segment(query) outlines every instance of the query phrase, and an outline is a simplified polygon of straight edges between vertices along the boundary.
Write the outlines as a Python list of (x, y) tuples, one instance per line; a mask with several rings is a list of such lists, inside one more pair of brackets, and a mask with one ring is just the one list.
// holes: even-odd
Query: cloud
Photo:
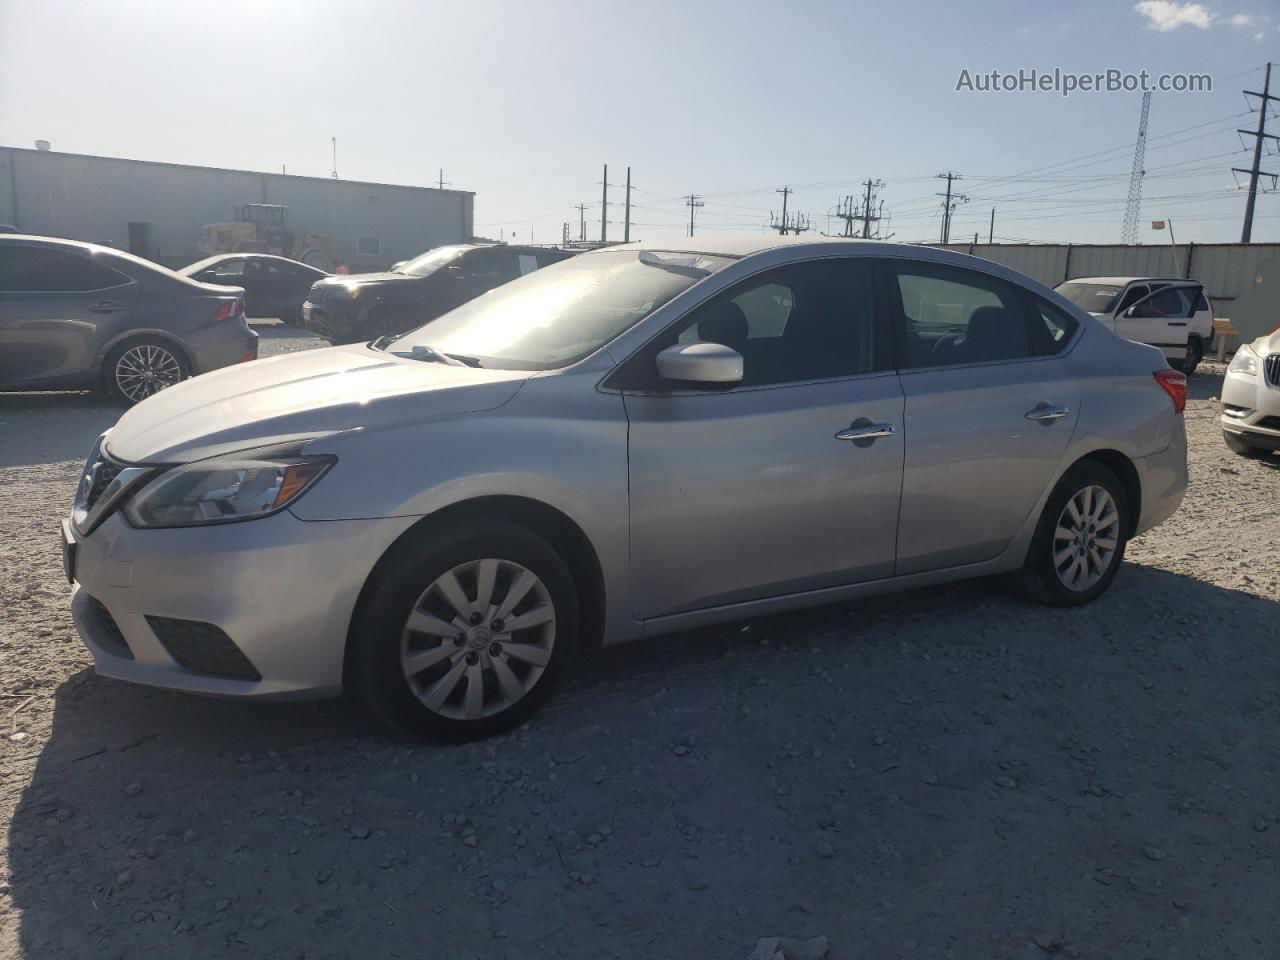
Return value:
[(1233, 26), (1242, 28), (1247, 27), (1254, 23), (1256, 18), (1248, 14), (1238, 13), (1230, 17), (1228, 22)]
[(1215, 15), (1201, 3), (1191, 2), (1180, 3), (1175, 0), (1141, 0), (1135, 6), (1135, 10), (1149, 21), (1148, 27), (1160, 31), (1170, 31), (1186, 25), (1201, 29), (1207, 29), (1214, 23)]

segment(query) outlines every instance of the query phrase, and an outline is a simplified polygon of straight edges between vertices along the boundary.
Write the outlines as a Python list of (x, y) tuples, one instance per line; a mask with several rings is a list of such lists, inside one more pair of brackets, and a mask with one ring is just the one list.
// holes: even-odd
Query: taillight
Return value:
[(244, 314), (244, 302), (241, 298), (235, 300), (222, 302), (215, 313), (207, 320), (205, 325), (210, 326), (218, 324)]
[(1185, 408), (1187, 397), (1188, 387), (1186, 375), (1182, 372), (1170, 369), (1155, 371), (1153, 377), (1171, 398), (1173, 402), (1175, 413), (1182, 414)]

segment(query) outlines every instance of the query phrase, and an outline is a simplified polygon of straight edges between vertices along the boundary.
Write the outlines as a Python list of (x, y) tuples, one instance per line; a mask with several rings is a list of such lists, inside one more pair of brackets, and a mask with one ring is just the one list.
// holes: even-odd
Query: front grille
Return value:
[(260, 680), (262, 676), (224, 631), (210, 623), (147, 615), (146, 619), (159, 641), (172, 658), (183, 667), (197, 673), (234, 679)]
[(133, 659), (133, 655), (118, 625), (104, 604), (96, 598), (90, 596), (87, 600), (87, 611), (99, 629), (94, 637), (100, 645), (119, 656)]
[(1271, 354), (1264, 359), (1264, 368), (1265, 378), (1267, 382), (1273, 385), (1280, 385), (1280, 354)]
[(1276, 416), (1272, 415), (1261, 418), (1255, 425), (1267, 429), (1280, 430), (1280, 416)]
[(102, 457), (90, 467), (86, 477), (90, 485), (85, 497), (85, 508), (91, 508), (95, 504), (111, 481), (120, 473), (123, 467)]

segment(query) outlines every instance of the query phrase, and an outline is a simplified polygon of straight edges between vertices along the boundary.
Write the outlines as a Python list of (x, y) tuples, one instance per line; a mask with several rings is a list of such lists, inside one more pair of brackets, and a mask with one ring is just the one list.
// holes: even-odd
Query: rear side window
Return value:
[(0, 292), (76, 292), (97, 290), (128, 283), (130, 278), (84, 254), (48, 247), (0, 245)]
[(1038, 298), (1033, 298), (1031, 309), (1031, 344), (1035, 355), (1052, 355), (1060, 352), (1071, 339), (1078, 326), (1077, 320), (1050, 304)]
[(903, 366), (908, 369), (990, 362), (1030, 357), (1034, 355), (1026, 310), (1022, 300), (1013, 287), (996, 278), (961, 268), (923, 263), (900, 263), (895, 268), (897, 289), (901, 299), (902, 315)]
[(1196, 312), (1201, 312), (1210, 310), (1210, 306), (1206, 296), (1202, 288), (1198, 295), (1195, 308)]

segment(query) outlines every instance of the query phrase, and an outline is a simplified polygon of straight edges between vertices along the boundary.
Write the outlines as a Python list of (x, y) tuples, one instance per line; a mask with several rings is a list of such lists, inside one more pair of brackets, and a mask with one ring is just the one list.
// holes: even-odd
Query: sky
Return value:
[[(1119, 242), (1141, 104), (1138, 92), (983, 92), (956, 89), (960, 76), (1019, 71), (1195, 73), (1212, 77), (1212, 92), (1155, 92), (1150, 111), (1139, 241), (1168, 243), (1149, 221), (1171, 219), (1178, 243), (1240, 240), (1245, 178), (1230, 171), (1251, 164), (1253, 143), (1234, 131), (1257, 123), (1256, 106), (1241, 90), (1261, 90), (1264, 63), (1280, 60), (1280, 6), (1273, 0), (1083, 0), (1079, 2), (758, 2), (754, 0), (651, 0), (647, 2), (331, 0), (114, 0), (107, 2), (0, 0), (0, 145), (30, 147), (39, 137), (68, 152), (324, 176), (334, 169), (330, 137), (337, 139), (337, 171), (342, 178), (419, 185), (437, 182), (475, 192), (476, 234), (525, 242), (556, 242), (567, 221), (576, 240), (583, 203), (589, 240), (600, 237), (602, 164), (609, 164), (608, 238), (621, 239), (626, 168), (632, 168), (632, 237), (683, 230), (689, 221), (684, 196), (700, 195), (695, 231), (765, 230), (789, 186), (788, 211), (806, 214), (815, 231), (839, 233), (838, 204), (868, 179), (883, 180), (884, 232), (909, 242), (939, 239), (944, 171), (959, 173), (951, 239), (987, 238), (993, 207), (997, 240)], [(1258, 197), (1253, 240), (1280, 241), (1280, 192)], [(1280, 172), (1273, 140), (1262, 168)]]

